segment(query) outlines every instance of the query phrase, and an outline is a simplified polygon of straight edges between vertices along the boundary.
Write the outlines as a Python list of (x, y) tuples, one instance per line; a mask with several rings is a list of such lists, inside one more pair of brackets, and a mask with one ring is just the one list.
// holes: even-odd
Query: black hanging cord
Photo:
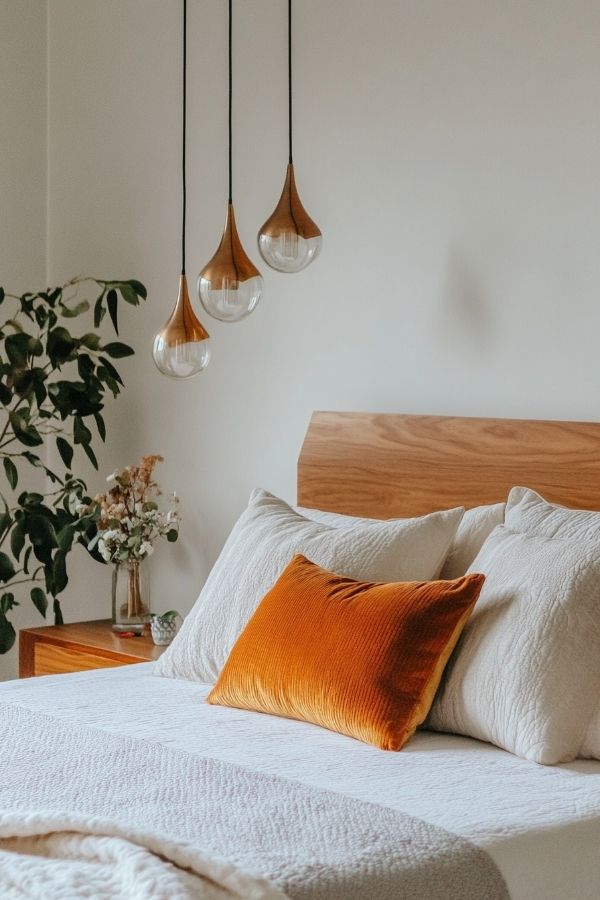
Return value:
[(289, 164), (293, 164), (292, 143), (292, 0), (288, 0), (288, 117), (289, 139)]
[(181, 244), (182, 265), (181, 272), (182, 276), (186, 274), (186, 212), (187, 200), (186, 177), (186, 133), (187, 117), (186, 113), (187, 103), (187, 0), (183, 0), (183, 53), (182, 94), (182, 221)]
[(232, 0), (229, 0), (228, 44), (229, 45), (228, 66), (228, 75), (229, 79), (228, 90), (228, 121), (229, 143), (229, 158), (228, 162), (229, 172), (228, 203), (232, 205)]

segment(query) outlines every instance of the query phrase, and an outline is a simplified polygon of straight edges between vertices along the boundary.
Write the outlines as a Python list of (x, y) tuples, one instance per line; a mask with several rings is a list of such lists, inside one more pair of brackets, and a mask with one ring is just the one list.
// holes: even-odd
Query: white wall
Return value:
[[(0, 130), (0, 283), (10, 293), (43, 288), (46, 277), (46, 134), (47, 130), (46, 109), (47, 82), (46, 62), (47, 3), (43, 0), (0, 0), (0, 108), (2, 115)], [(13, 611), (12, 618), (16, 628), (44, 624), (26, 594), (19, 595), (23, 605)], [(0, 657), (0, 679), (15, 676), (17, 669), (17, 654), (15, 649), (9, 656)], [(28, 485), (32, 488), (34, 484), (28, 472)]]
[(43, 287), (46, 275), (46, 134), (47, 130), (46, 109), (47, 82), (46, 71), (46, 45), (47, 5), (45, 0), (0, 0), (0, 109), (2, 113), (0, 133), (0, 283), (13, 293)]
[[(600, 413), (600, 121), (600, 5), (594, 0), (455, 0), (381, 0), (377, 3), (306, 0), (296, 3), (296, 154), (298, 183), (306, 207), (324, 231), (324, 251), (315, 266), (296, 277), (265, 272), (265, 300), (251, 319), (233, 326), (207, 322), (214, 341), (211, 368), (196, 381), (178, 385), (159, 376), (150, 360), (151, 339), (174, 303), (177, 285), (179, 228), (180, 2), (175, 0), (50, 0), (49, 270), (54, 281), (82, 272), (140, 278), (150, 287), (147, 307), (124, 315), (123, 338), (133, 341), (139, 354), (123, 366), (129, 391), (109, 412), (110, 445), (101, 456), (103, 472), (151, 451), (165, 454), (162, 480), (183, 495), (185, 519), (181, 544), (163, 549), (155, 566), (155, 607), (188, 609), (232, 522), (257, 483), (294, 499), (296, 456), (311, 410), (321, 408), (597, 419)], [(235, 192), (241, 236), (256, 260), (254, 235), (279, 196), (286, 160), (285, 4), (278, 0), (236, 2)], [(192, 0), (189, 132), (189, 269), (194, 275), (214, 251), (222, 227), (226, 198), (226, 6), (223, 0)], [(109, 575), (83, 557), (64, 609), (69, 619), (108, 613)]]

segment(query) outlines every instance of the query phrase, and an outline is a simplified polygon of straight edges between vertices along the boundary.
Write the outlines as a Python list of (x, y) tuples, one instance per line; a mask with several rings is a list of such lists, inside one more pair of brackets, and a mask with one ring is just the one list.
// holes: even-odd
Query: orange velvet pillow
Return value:
[(305, 720), (389, 750), (399, 750), (426, 717), (445, 666), (482, 588), (484, 575), (473, 574), (451, 581), (392, 583), (363, 583), (327, 571), (297, 554), (265, 596), (238, 639), (207, 702)]

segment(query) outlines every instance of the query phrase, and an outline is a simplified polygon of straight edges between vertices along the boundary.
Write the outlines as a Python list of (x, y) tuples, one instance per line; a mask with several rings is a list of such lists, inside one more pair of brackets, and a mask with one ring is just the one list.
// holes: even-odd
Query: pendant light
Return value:
[(264, 261), (272, 268), (281, 272), (294, 273), (306, 268), (319, 254), (322, 244), (322, 235), (320, 230), (307, 213), (301, 203), (296, 186), (294, 172), (292, 142), (292, 0), (288, 0), (288, 112), (289, 160), (282, 194), (275, 210), (259, 231), (258, 238), (259, 250)]
[(236, 227), (232, 194), (232, 0), (229, 0), (228, 41), (229, 48), (228, 67), (229, 192), (227, 212), (224, 231), (219, 247), (213, 257), (200, 273), (198, 279), (198, 294), (203, 307), (212, 317), (225, 322), (233, 322), (241, 320), (253, 311), (261, 298), (263, 282), (261, 275), (243, 249)]
[(187, 54), (187, 0), (183, 0), (183, 76), (182, 107), (182, 193), (181, 270), (178, 298), (174, 309), (169, 319), (154, 339), (153, 356), (156, 366), (164, 375), (177, 379), (184, 379), (192, 377), (202, 371), (208, 365), (210, 358), (210, 349), (209, 334), (197, 318), (192, 308), (189, 296), (186, 273), (186, 128)]

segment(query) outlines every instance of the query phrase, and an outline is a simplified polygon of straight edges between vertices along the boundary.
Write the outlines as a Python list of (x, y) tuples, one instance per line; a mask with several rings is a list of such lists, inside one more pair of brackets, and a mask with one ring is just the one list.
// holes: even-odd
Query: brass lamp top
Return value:
[(221, 241), (215, 254), (200, 273), (200, 278), (210, 281), (212, 290), (229, 289), (236, 287), (239, 282), (244, 282), (255, 277), (260, 277), (260, 273), (249, 258), (243, 248), (237, 230), (233, 205), (228, 204), (225, 226)]
[(179, 292), (177, 302), (172, 314), (157, 336), (171, 347), (179, 344), (200, 342), (209, 338), (209, 334), (195, 315), (190, 301), (186, 274), (181, 274), (179, 284)]
[(294, 232), (304, 239), (314, 238), (321, 236), (321, 231), (305, 210), (300, 200), (295, 182), (294, 167), (291, 162), (287, 168), (286, 178), (280, 199), (273, 213), (261, 228), (259, 234), (275, 238), (279, 237), (285, 233)]

